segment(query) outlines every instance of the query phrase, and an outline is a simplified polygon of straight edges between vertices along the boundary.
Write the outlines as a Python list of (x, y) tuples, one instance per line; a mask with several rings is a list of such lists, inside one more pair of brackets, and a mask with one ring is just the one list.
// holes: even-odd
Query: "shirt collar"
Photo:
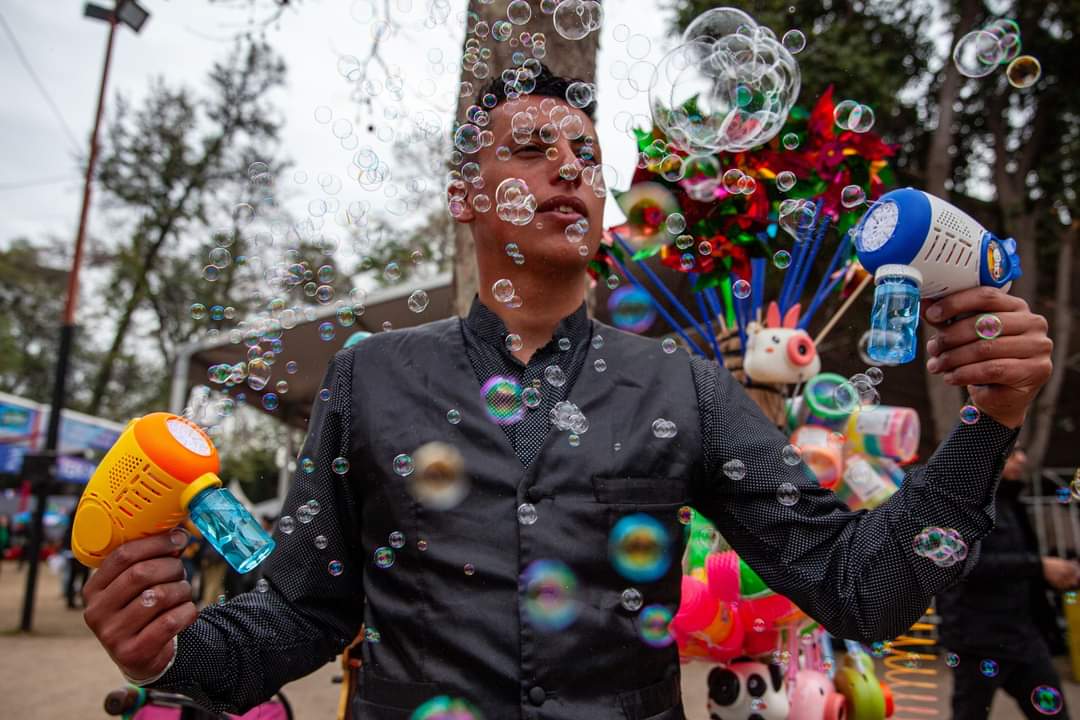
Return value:
[[(470, 310), (464, 321), (467, 327), (482, 341), (503, 348), (508, 331), (501, 318), (479, 300), (475, 295)], [(575, 345), (587, 339), (590, 325), (586, 305), (583, 301), (580, 306), (570, 315), (561, 320), (554, 330), (552, 341), (556, 341), (563, 337), (569, 338)]]

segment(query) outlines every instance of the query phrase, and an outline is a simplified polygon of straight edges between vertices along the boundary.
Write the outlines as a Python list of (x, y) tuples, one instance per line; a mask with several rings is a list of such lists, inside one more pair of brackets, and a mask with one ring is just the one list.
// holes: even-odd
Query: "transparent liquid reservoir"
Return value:
[(238, 573), (246, 573), (258, 566), (274, 550), (275, 542), (252, 515), (227, 489), (218, 487), (206, 490), (197, 495), (191, 502), (188, 509), (190, 518), (206, 539)]
[(920, 297), (920, 284), (911, 274), (887, 271), (891, 266), (884, 266), (878, 270), (872, 312), (868, 355), (877, 362), (893, 365), (907, 363), (914, 359), (917, 352)]

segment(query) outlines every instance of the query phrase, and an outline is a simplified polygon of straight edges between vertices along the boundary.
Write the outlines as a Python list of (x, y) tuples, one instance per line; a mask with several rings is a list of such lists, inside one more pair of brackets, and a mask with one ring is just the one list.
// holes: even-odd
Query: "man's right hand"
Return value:
[(1045, 556), (1041, 558), (1044, 578), (1055, 589), (1061, 591), (1073, 590), (1080, 586), (1080, 563), (1062, 558)]
[(192, 589), (187, 580), (179, 556), (187, 541), (187, 533), (178, 527), (170, 532), (125, 543), (109, 554), (84, 587), (84, 620), (114, 661), (129, 678), (137, 680), (151, 678), (163, 671), (172, 659), (174, 652), (173, 638), (196, 620), (198, 612), (192, 600)]

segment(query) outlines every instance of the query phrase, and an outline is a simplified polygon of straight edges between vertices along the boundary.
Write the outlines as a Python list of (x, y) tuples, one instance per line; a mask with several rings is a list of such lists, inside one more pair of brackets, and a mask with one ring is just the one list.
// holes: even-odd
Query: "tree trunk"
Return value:
[[(594, 31), (581, 40), (573, 41), (564, 38), (556, 32), (551, 15), (542, 13), (538, 0), (528, 0), (533, 14), (526, 24), (513, 26), (515, 39), (521, 32), (543, 32), (546, 39), (546, 56), (541, 60), (555, 74), (591, 82), (595, 80), (597, 54), (600, 30)], [(474, 241), (470, 227), (461, 223), (455, 223), (455, 250), (453, 264), (453, 297), (455, 311), (462, 316), (467, 313), (477, 288), (477, 272), (474, 254)], [(491, 73), (486, 78), (478, 79), (464, 69), (460, 80), (473, 84), (472, 93), (460, 93), (456, 115), (458, 122), (462, 122), (467, 108), (474, 103), (478, 92), (505, 69), (513, 67), (511, 57), (514, 52), (522, 49), (521, 43), (498, 42), (489, 36), (480, 40), (482, 47), (491, 49), (491, 56), (487, 61)], [(485, 4), (477, 0), (469, 0), (468, 12), (490, 25), (499, 19), (506, 19), (509, 0), (498, 0)], [(469, 34), (465, 40), (476, 36)]]
[[(946, 184), (953, 176), (953, 155), (949, 152), (954, 143), (955, 136), (954, 119), (955, 114), (954, 107), (963, 80), (952, 59), (947, 57), (942, 71), (943, 76), (937, 99), (938, 119), (929, 148), (926, 166), (925, 191), (940, 197), (948, 197), (949, 191)], [(939, 442), (945, 438), (955, 424), (958, 412), (963, 400), (961, 389), (945, 384), (941, 376), (925, 372), (925, 381), (932, 414), (930, 427), (934, 438)], [(972, 25), (979, 10), (979, 3), (975, 0), (963, 0), (953, 34), (954, 39), (965, 29)], [(924, 345), (934, 333), (933, 329), (923, 323), (920, 337)]]
[(1052, 329), (1054, 342), (1053, 358), (1054, 368), (1048, 383), (1043, 389), (1029, 414), (1029, 419), (1035, 421), (1027, 447), (1029, 465), (1037, 478), (1041, 471), (1054, 426), (1055, 412), (1065, 378), (1072, 324), (1071, 311), (1071, 293), (1073, 256), (1077, 237), (1080, 232), (1080, 221), (1075, 221), (1061, 238), (1056, 277), (1056, 291), (1054, 304)]

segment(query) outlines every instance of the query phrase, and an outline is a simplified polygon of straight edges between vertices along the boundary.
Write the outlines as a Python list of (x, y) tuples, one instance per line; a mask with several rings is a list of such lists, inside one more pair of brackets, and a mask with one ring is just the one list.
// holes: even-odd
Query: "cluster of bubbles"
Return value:
[(799, 242), (806, 240), (807, 232), (813, 225), (816, 213), (816, 206), (813, 201), (803, 198), (787, 198), (781, 202), (778, 211), (778, 226)]
[[(750, 15), (733, 8), (713, 8), (698, 16), (687, 28), (682, 37), (682, 43), (659, 61), (649, 82), (649, 100), (654, 122), (678, 148), (692, 155), (744, 151), (768, 141), (779, 132), (798, 96), (801, 81), (799, 68), (791, 52), (770, 29), (758, 25)], [(806, 39), (799, 33), (785, 36), (790, 47), (801, 51)]]
[(577, 588), (577, 579), (569, 567), (563, 562), (554, 560), (536, 560), (527, 566), (520, 579), (520, 584), (524, 594), (524, 610), (532, 625), (543, 631), (554, 632), (562, 630), (570, 626), (576, 619), (580, 610)]
[(609, 539), (609, 556), (614, 567), (621, 575), (632, 582), (652, 582), (660, 579), (670, 568), (672, 560), (672, 543), (670, 535), (662, 523), (652, 515), (645, 513), (636, 513), (622, 517), (612, 528)]
[(871, 407), (880, 405), (880, 395), (876, 387), (884, 380), (884, 372), (880, 367), (872, 366), (862, 373), (856, 373), (845, 381), (838, 384), (833, 388), (832, 397), (834, 405), (838, 411), (850, 414), (863, 407)]
[(677, 427), (675, 422), (662, 418), (657, 418), (652, 424), (652, 432), (655, 437), (659, 439), (669, 439), (677, 436)]
[(537, 206), (537, 201), (535, 197), (530, 191), (526, 182), (518, 178), (507, 178), (500, 183), (496, 191), (496, 210), (499, 218), (514, 225), (521, 226), (529, 224), (533, 219)]
[[(738, 168), (730, 168), (723, 173), (720, 177), (720, 184), (727, 193), (731, 195), (750, 195), (757, 189), (757, 182), (755, 178)], [(794, 180), (790, 185), (794, 186)]]
[[(292, 515), (286, 514), (281, 516), (277, 522), (277, 529), (282, 535), (291, 536), (297, 528), (297, 523), (304, 525), (310, 524), (322, 509), (319, 501), (313, 498), (298, 506)], [(327, 563), (327, 572), (332, 576), (340, 576), (344, 571), (344, 565), (340, 560), (332, 559)], [(325, 535), (318, 534), (311, 540), (314, 547), (321, 551), (326, 549), (329, 545), (329, 541)], [(263, 578), (256, 585), (256, 589), (260, 592), (267, 592), (269, 588), (269, 582)], [(337, 458), (334, 463), (345, 460), (343, 458)], [(312, 462), (309, 458), (304, 459), (308, 462)], [(310, 472), (305, 467), (305, 472)]]
[[(577, 444), (579, 436), (588, 431), (589, 423), (587, 418), (576, 404), (565, 400), (557, 403), (549, 412), (549, 421), (560, 431), (570, 431), (571, 444)], [(562, 372), (558, 366), (549, 366), (548, 369), (555, 368)]]
[(916, 555), (930, 559), (939, 567), (949, 567), (965, 560), (968, 555), (968, 547), (958, 532), (951, 528), (927, 527), (913, 538), (913, 550)]
[(970, 78), (980, 78), (991, 74), (1001, 65), (1006, 65), (1006, 78), (1013, 87), (1020, 89), (1031, 87), (1041, 77), (1041, 66), (1038, 60), (1030, 55), (1021, 55), (1022, 43), (1019, 25), (1012, 19), (1000, 18), (992, 21), (982, 28), (965, 34), (956, 44), (953, 50), (953, 61), (959, 73)]
[(872, 129), (876, 119), (874, 111), (868, 106), (846, 98), (834, 107), (834, 120), (837, 126), (843, 129), (858, 133), (865, 133)]
[(562, 0), (553, 10), (553, 24), (556, 31), (559, 35), (569, 40), (581, 40), (591, 33), (600, 29), (603, 22), (604, 15), (601, 3), (594, 0)]

